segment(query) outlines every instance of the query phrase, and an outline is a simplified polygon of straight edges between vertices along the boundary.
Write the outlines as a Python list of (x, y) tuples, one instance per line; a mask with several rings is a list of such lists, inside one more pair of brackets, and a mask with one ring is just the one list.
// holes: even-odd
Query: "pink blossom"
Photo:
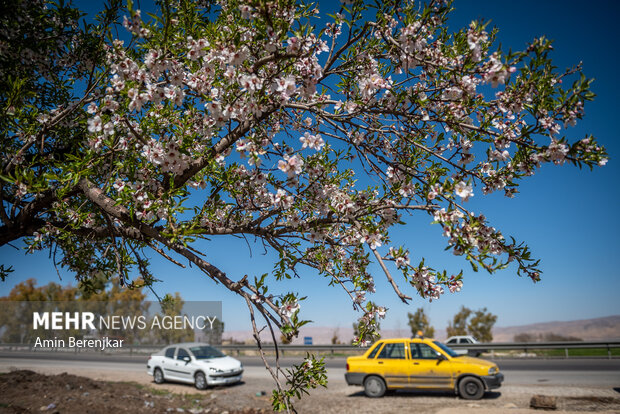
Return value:
[(551, 161), (552, 161), (556, 164), (562, 164), (564, 161), (567, 154), (569, 150), (567, 145), (556, 140), (552, 138), (552, 141), (547, 150), (547, 155)]
[[(489, 58), (489, 63), (490, 67), (485, 76), (485, 80), (491, 83), (492, 87), (495, 88), (500, 84), (504, 84), (510, 75), (509, 70), (501, 62), (495, 54)], [(510, 71), (515, 71), (511, 67)]]
[(303, 136), (299, 138), (303, 145), (302, 148), (307, 148), (314, 149), (318, 151), (324, 146), (324, 141), (320, 134), (312, 135), (308, 132), (305, 132)]
[(278, 92), (286, 99), (290, 98), (294, 94), (296, 90), (295, 77), (291, 75), (289, 75), (284, 78), (280, 78), (276, 80), (276, 91)]
[(241, 12), (241, 17), (245, 19), (248, 19), (252, 17), (252, 13), (253, 9), (251, 6), (247, 5), (241, 5), (240, 4), (239, 9)]
[(300, 49), (300, 43), (299, 39), (295, 37), (292, 37), (288, 39), (287, 44), (288, 44), (287, 48), (287, 52), (290, 53), (297, 53)]
[(279, 308), (281, 313), (286, 317), (289, 318), (291, 317), (300, 310), (300, 306), (298, 302), (295, 300), (291, 301), (288, 301), (283, 303), (281, 307)]
[(296, 174), (300, 174), (304, 163), (302, 159), (297, 155), (292, 156), (284, 155), (284, 159), (278, 162), (278, 168), (282, 171), (286, 173), (290, 177)]
[(94, 133), (102, 131), (103, 124), (101, 119), (100, 116), (96, 115), (95, 117), (91, 118), (87, 121), (88, 129), (89, 133)]

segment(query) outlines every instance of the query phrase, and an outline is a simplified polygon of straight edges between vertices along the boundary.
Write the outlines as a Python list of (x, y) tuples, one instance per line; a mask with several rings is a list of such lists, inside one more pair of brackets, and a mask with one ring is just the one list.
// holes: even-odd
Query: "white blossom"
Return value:
[(462, 181), (459, 181), (455, 186), (455, 193), (465, 201), (469, 201), (467, 200), (474, 195), (472, 186)]

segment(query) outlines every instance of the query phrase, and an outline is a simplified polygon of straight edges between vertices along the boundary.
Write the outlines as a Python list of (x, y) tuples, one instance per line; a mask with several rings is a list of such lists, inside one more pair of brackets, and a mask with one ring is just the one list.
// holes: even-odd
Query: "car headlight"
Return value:
[(488, 374), (489, 375), (493, 375), (497, 373), (498, 372), (498, 368), (494, 366), (490, 368), (489, 367)]
[(212, 373), (216, 373), (223, 372), (222, 370), (212, 367), (209, 367), (209, 371)]

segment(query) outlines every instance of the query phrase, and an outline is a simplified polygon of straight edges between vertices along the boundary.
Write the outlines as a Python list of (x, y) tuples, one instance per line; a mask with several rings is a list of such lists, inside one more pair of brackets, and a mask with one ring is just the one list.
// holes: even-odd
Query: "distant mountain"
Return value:
[(566, 337), (570, 336), (580, 338), (584, 340), (620, 340), (620, 315), (616, 315), (606, 317), (590, 319), (570, 321), (556, 321), (509, 327), (500, 327), (494, 328), (493, 332), (494, 342), (512, 342), (515, 335), (525, 333), (537, 335), (541, 334), (550, 333), (558, 334)]
[[(494, 342), (512, 342), (515, 335), (525, 333), (536, 335), (550, 333), (580, 338), (584, 340), (620, 340), (620, 315), (591, 319), (571, 321), (557, 321), (506, 327), (494, 327), (493, 332)], [(304, 344), (304, 337), (311, 337), (313, 344), (331, 344), (335, 335), (341, 343), (349, 344), (353, 337), (353, 329), (349, 327), (329, 327), (305, 326), (300, 329), (299, 337), (294, 339), (292, 344)], [(224, 339), (231, 339), (241, 342), (253, 342), (252, 331), (226, 331), (222, 334)], [(410, 330), (408, 328), (399, 330), (391, 329), (381, 330), (382, 337), (411, 337)], [(436, 328), (436, 338), (440, 340), (446, 339), (445, 330)], [(261, 334), (261, 339), (266, 342), (274, 342), (265, 329)], [(279, 332), (276, 339), (280, 341)]]

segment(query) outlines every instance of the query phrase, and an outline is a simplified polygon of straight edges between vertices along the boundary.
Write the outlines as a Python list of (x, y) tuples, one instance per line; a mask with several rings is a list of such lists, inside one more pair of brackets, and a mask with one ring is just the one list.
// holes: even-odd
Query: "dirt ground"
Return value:
[[(266, 382), (257, 378), (248, 377), (238, 385), (211, 388), (205, 391), (197, 391), (191, 385), (169, 384), (157, 385), (149, 381), (131, 382), (113, 382), (105, 380), (97, 380), (65, 373), (45, 375), (26, 370), (17, 370), (0, 375), (0, 413), (155, 413), (254, 414), (270, 412), (269, 389), (265, 390)], [(314, 390), (295, 405), (300, 413), (323, 413), (327, 414), (356, 413), (441, 413), (445, 412), (470, 413), (502, 413), (541, 412), (528, 409), (530, 399), (534, 393), (556, 396), (558, 409), (567, 412), (593, 412), (620, 413), (620, 391), (598, 388), (509, 386), (495, 392), (488, 392), (483, 399), (474, 402), (461, 399), (452, 393), (440, 392), (396, 392), (379, 399), (369, 399), (365, 397), (360, 387), (350, 387), (342, 381), (331, 383), (329, 389)]]
[(91, 414), (124, 413), (197, 413), (260, 414), (272, 411), (249, 407), (240, 409), (230, 409), (220, 406), (210, 392), (178, 394), (164, 389), (155, 389), (136, 383), (98, 381), (65, 373), (57, 375), (44, 375), (26, 370), (0, 374), (0, 413), (33, 413), (37, 412), (58, 413), (87, 413)]

